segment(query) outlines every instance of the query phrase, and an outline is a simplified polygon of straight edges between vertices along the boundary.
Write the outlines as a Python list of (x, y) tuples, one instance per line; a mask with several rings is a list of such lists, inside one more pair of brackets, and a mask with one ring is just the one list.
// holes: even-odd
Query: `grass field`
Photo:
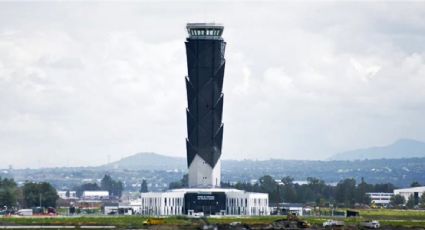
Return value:
[[(150, 218), (142, 216), (82, 216), (80, 217), (4, 217), (0, 219), (0, 225), (67, 225), (71, 225), (76, 226), (89, 225), (94, 226), (98, 225), (105, 226), (115, 226), (118, 228), (140, 228), (144, 226), (144, 222)], [(187, 225), (189, 226), (193, 224), (191, 220), (187, 218), (177, 217), (169, 217), (165, 218), (161, 218), (162, 224), (167, 225), (178, 225), (183, 226)]]
[[(101, 225), (114, 226), (118, 228), (124, 228), (128, 229), (135, 228), (146, 228), (145, 222), (150, 217), (140, 216), (90, 216), (68, 217), (62, 217), (4, 217), (0, 218), (0, 225), (71, 225), (75, 226), (90, 225), (94, 226)], [(409, 228), (425, 228), (425, 211), (403, 210), (394, 210), (380, 209), (378, 210), (360, 210), (360, 217), (352, 218), (341, 218), (348, 225), (355, 226), (365, 220), (379, 220), (382, 226), (391, 227), (394, 229)], [(279, 219), (285, 219), (285, 216), (263, 216), (261, 217), (224, 217), (218, 218), (212, 217), (205, 219), (181, 217), (173, 217), (159, 218), (162, 226), (176, 226), (186, 229), (197, 228), (206, 223), (213, 224), (228, 224), (234, 222), (239, 222), (250, 225), (265, 225), (270, 224)], [(317, 217), (304, 217), (303, 219), (316, 226), (320, 226), (329, 218)]]

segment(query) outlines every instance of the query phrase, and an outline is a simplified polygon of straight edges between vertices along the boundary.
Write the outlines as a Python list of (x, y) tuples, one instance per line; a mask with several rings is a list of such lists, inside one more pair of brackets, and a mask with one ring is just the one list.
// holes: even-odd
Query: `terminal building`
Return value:
[(254, 193), (236, 189), (204, 188), (185, 188), (181, 189), (176, 189), (165, 192), (142, 193), (140, 214), (145, 215), (153, 215), (157, 216), (168, 215), (191, 215), (189, 216), (201, 215), (269, 215), (268, 198), (268, 194), (262, 193)]
[(264, 193), (253, 193), (235, 189), (221, 188), (221, 164), (220, 160), (223, 140), (223, 125), (222, 121), (224, 96), (222, 92), (225, 66), (225, 60), (224, 56), (226, 44), (222, 37), (224, 27), (220, 24), (210, 23), (188, 23), (187, 28), (188, 36), (185, 43), (186, 50), (188, 74), (185, 79), (186, 85), (188, 106), (186, 111), (188, 135), (186, 141), (188, 172), (188, 188), (177, 189), (161, 192), (142, 193), (140, 200), (140, 213), (144, 215), (269, 215), (268, 194)]

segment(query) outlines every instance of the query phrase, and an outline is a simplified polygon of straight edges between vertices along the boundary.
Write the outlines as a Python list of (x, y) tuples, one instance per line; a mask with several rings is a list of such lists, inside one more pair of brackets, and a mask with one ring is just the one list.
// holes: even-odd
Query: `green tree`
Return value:
[(289, 176), (285, 176), (287, 177), (283, 177), (281, 180), (281, 181), (283, 184), (284, 185), (293, 185), (294, 178), (293, 178)]
[(356, 182), (354, 179), (346, 179), (342, 181), (341, 181), (337, 184), (336, 189), (335, 199), (337, 203), (342, 204), (346, 207), (353, 207), (355, 202), (355, 198)]
[(305, 197), (306, 201), (315, 201), (317, 205), (321, 204), (324, 205), (326, 199), (329, 199), (329, 189), (326, 188), (330, 186), (327, 186), (324, 181), (314, 177), (308, 177), (307, 179), (307, 183), (306, 187), (310, 188), (308, 189), (306, 194), (307, 196)]
[(390, 202), (391, 205), (395, 207), (402, 207), (405, 203), (406, 202), (404, 197), (398, 194), (391, 197)]
[(0, 188), (0, 208), (6, 207), (10, 208), (15, 206), (16, 204), (16, 197), (12, 188)]
[(278, 183), (269, 175), (265, 175), (258, 180), (258, 183), (260, 191), (264, 192), (269, 194), (269, 199), (270, 203), (277, 203), (280, 201), (279, 196), (278, 187)]
[(379, 192), (392, 193), (396, 187), (392, 184), (391, 183), (388, 183), (384, 184), (375, 184), (373, 187), (372, 193), (373, 192)]
[(293, 182), (294, 179), (292, 177), (286, 176), (281, 179), (282, 184), (283, 184), (280, 189), (280, 194), (278, 195), (283, 198), (283, 202), (297, 202), (297, 192), (295, 189)]
[(188, 187), (188, 174), (184, 174), (181, 180), (173, 182), (172, 181), (169, 185), (169, 189), (173, 189), (180, 188)]
[(361, 183), (358, 184), (356, 191), (355, 198), (355, 202), (358, 203), (363, 204), (370, 205), (371, 201), (371, 199), (367, 192), (371, 192), (373, 190), (372, 186), (368, 184), (365, 182), (363, 176), (361, 179)]
[(421, 208), (425, 208), (425, 193), (422, 193), (422, 194), (419, 201), (420, 205)]
[(56, 207), (56, 201), (57, 201), (59, 197), (58, 197), (56, 189), (50, 184), (46, 182), (36, 183), (30, 182), (26, 182), (23, 187), (23, 195), (24, 197), (25, 207), (29, 208), (33, 207), (37, 207), (41, 205), (41, 207)]
[(413, 195), (410, 195), (406, 203), (406, 207), (410, 209), (413, 209), (414, 208), (416, 204), (415, 203), (415, 199)]
[(148, 188), (147, 183), (145, 179), (143, 179), (141, 185), (141, 187), (140, 192), (143, 193), (147, 193), (148, 192)]
[(415, 181), (411, 183), (410, 187), (420, 187), (421, 185), (419, 182)]
[(120, 198), (122, 194), (123, 189), (123, 185), (121, 181), (116, 181), (112, 179), (110, 175), (105, 175), (102, 179), (100, 188), (103, 190), (107, 190), (111, 196), (117, 197)]
[(0, 176), (0, 208), (6, 206), (7, 208), (11, 208), (16, 206), (17, 200), (17, 186), (13, 179), (4, 178), (3, 180)]

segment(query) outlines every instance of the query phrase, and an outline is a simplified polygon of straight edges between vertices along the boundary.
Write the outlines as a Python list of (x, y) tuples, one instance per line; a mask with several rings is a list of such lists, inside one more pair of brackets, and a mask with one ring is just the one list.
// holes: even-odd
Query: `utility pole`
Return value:
[(42, 201), (42, 195), (43, 194), (39, 193), (39, 206), (41, 209)]

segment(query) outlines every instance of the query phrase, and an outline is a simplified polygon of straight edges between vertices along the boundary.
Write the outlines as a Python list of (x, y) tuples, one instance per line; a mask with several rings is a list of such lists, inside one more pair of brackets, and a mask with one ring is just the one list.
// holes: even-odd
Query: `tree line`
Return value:
[(326, 184), (323, 180), (313, 177), (307, 177), (307, 183), (303, 184), (294, 183), (294, 178), (287, 176), (277, 181), (269, 175), (267, 175), (260, 178), (257, 183), (253, 184), (244, 182), (239, 182), (234, 185), (230, 185), (229, 183), (224, 183), (224, 187), (232, 187), (243, 190), (255, 192), (269, 193), (269, 201), (271, 204), (286, 203), (314, 203), (315, 205), (322, 206), (334, 205), (344, 207), (354, 207), (355, 204), (359, 204), (370, 205), (371, 200), (367, 193), (374, 192), (385, 192), (392, 193), (395, 188), (393, 184), (389, 183), (379, 184), (367, 184), (362, 177), (360, 184), (359, 182), (358, 185), (355, 179), (350, 178), (339, 181), (336, 185), (332, 185)]
[[(46, 208), (55, 207), (59, 198), (57, 191), (49, 182), (25, 182), (22, 186), (18, 186), (16, 182), (12, 179), (0, 177), (0, 209), (5, 209), (42, 207)], [(120, 198), (123, 191), (123, 183), (118, 180), (113, 180), (111, 176), (105, 175), (102, 179), (99, 186), (97, 183), (87, 183), (74, 187), (78, 197), (81, 197), (83, 191), (93, 191), (104, 190), (108, 191), (111, 197)], [(67, 195), (69, 196), (69, 191), (67, 191)]]
[[(234, 184), (222, 182), (221, 187), (234, 188), (251, 192), (269, 193), (269, 201), (271, 205), (276, 205), (280, 203), (309, 203), (320, 206), (325, 206), (334, 205), (344, 207), (353, 207), (357, 204), (364, 205), (370, 205), (371, 200), (367, 193), (374, 192), (381, 192), (392, 193), (396, 187), (392, 183), (373, 184), (369, 184), (362, 178), (358, 185), (355, 179), (350, 178), (339, 181), (336, 185), (332, 185), (326, 184), (323, 180), (313, 177), (308, 177), (305, 184), (294, 183), (294, 178), (287, 176), (276, 181), (271, 175), (265, 175), (259, 179), (256, 183), (240, 182)], [(181, 180), (169, 184), (169, 189), (188, 187), (187, 174), (185, 174)]]
[(18, 187), (16, 182), (12, 179), (0, 177), (0, 208), (3, 209), (20, 208), (43, 207), (47, 208), (50, 207), (56, 207), (56, 202), (59, 197), (58, 196), (55, 188), (50, 184), (46, 182), (42, 182), (38, 183), (34, 182), (25, 182), (23, 186)]

